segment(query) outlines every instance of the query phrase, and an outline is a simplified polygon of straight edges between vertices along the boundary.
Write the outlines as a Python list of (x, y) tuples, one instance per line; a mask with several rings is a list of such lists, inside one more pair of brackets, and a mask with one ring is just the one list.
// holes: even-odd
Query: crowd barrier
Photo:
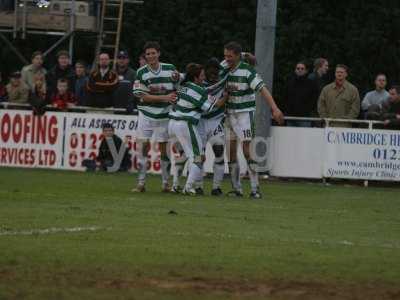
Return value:
[[(315, 122), (326, 122), (328, 126), (324, 128), (314, 127), (307, 128), (272, 126), (271, 135), (266, 141), (267, 170), (271, 176), (320, 179), (327, 178), (342, 178), (351, 179), (400, 181), (400, 131), (373, 129), (374, 125), (382, 122), (377, 121), (304, 118), (288, 118), (288, 120), (305, 120)], [(43, 116), (34, 116), (31, 111), (5, 108), (0, 110), (0, 166), (61, 169), (82, 171), (84, 169), (81, 164), (84, 159), (95, 157), (101, 140), (101, 125), (105, 122), (113, 124), (117, 135), (126, 141), (132, 154), (134, 172), (136, 166), (137, 149), (134, 141), (137, 115), (110, 114), (110, 112), (122, 113), (117, 109), (74, 108), (74, 111), (81, 109), (87, 113), (47, 111)], [(154, 144), (149, 153), (149, 172), (160, 173), (159, 151)], [(341, 121), (366, 124), (368, 128), (348, 128), (330, 127), (328, 123)], [(205, 171), (212, 173), (213, 153), (208, 145), (206, 153)], [(246, 171), (246, 163), (241, 153), (238, 154), (242, 173)], [(175, 151), (173, 157), (180, 156)], [(7, 107), (9, 104), (0, 104)]]

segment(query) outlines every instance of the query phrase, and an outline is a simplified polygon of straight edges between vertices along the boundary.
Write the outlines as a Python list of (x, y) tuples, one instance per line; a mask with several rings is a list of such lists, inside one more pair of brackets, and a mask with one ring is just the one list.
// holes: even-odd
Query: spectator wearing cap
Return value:
[(98, 58), (99, 63), (96, 69), (91, 72), (87, 85), (87, 87), (89, 94), (89, 106), (102, 108), (109, 107), (113, 107), (113, 94), (118, 84), (118, 77), (117, 73), (110, 69), (110, 59), (108, 53), (101, 53)]
[(21, 72), (22, 78), (22, 79), (32, 92), (34, 91), (34, 78), (36, 74), (39, 74), (46, 75), (47, 71), (46, 70), (43, 66), (43, 56), (42, 52), (38, 51), (37, 51), (32, 54), (31, 59), (31, 64), (24, 67), (23, 68)]
[(117, 108), (132, 108), (134, 100), (133, 91), (133, 84), (136, 78), (136, 71), (129, 67), (130, 60), (127, 51), (120, 51), (117, 56), (116, 73), (117, 71), (119, 81), (118, 86), (115, 91), (113, 97), (113, 106)]
[(15, 72), (11, 74), (9, 84), (7, 84), (6, 89), (7, 94), (9, 103), (10, 102), (17, 103), (27, 103), (28, 101), (29, 93), (29, 89), (27, 85), (23, 82), (21, 77), (22, 77), (20, 72)]
[(2, 75), (0, 71), (0, 102), (3, 102), (7, 100), (7, 95), (6, 88), (2, 81)]
[(68, 80), (68, 86), (70, 91), (74, 91), (74, 79), (75, 73), (73, 68), (70, 63), (70, 57), (68, 51), (62, 50), (57, 53), (57, 63), (47, 74), (46, 78), (48, 93), (51, 95), (55, 93), (57, 89), (57, 84), (58, 80), (62, 78)]
[(89, 77), (88, 77), (86, 68), (86, 64), (84, 61), (78, 60), (75, 64), (74, 90), (74, 95), (79, 106), (84, 106), (88, 105), (87, 85)]

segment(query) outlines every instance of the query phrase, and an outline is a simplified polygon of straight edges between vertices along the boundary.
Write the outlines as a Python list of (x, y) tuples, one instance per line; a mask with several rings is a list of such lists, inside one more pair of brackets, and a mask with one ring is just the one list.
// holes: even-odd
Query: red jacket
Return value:
[(57, 93), (50, 98), (50, 102), (57, 108), (62, 110), (67, 108), (67, 104), (75, 104), (77, 103), (75, 98), (73, 94), (71, 92), (67, 92), (63, 95), (59, 95), (61, 94)]

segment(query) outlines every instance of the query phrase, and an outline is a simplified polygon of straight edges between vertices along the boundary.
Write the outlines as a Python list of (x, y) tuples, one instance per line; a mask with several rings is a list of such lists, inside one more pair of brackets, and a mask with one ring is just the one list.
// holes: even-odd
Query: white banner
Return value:
[(357, 129), (334, 128), (325, 128), (325, 143), (324, 173), (324, 177), (344, 178), (355, 179), (400, 181), (400, 131)]
[(60, 168), (62, 160), (62, 149), (63, 135), (64, 113), (49, 112), (42, 116), (34, 116), (31, 111), (17, 110), (0, 110), (0, 166), (24, 167), (33, 168)]

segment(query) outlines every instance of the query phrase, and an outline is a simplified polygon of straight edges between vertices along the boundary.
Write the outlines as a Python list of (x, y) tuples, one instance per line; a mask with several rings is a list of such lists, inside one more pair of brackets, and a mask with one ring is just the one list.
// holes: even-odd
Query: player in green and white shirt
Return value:
[(162, 185), (163, 191), (169, 191), (168, 178), (169, 180), (170, 161), (167, 152), (167, 144), (169, 136), (167, 131), (169, 119), (169, 113), (171, 106), (176, 100), (176, 85), (179, 80), (179, 74), (176, 69), (172, 64), (161, 63), (159, 60), (160, 54), (160, 47), (158, 42), (147, 42), (144, 47), (145, 58), (148, 63), (137, 71), (137, 78), (134, 84), (133, 92), (141, 101), (137, 104), (139, 113), (136, 133), (136, 137), (139, 148), (139, 153), (138, 162), (139, 166), (138, 185), (135, 191), (145, 192), (145, 180), (147, 168), (147, 159), (149, 148), (149, 141), (152, 139), (159, 144), (162, 176)]
[(230, 42), (224, 46), (224, 52), (225, 64), (228, 70), (227, 85), (226, 87), (229, 94), (228, 102), (226, 102), (227, 112), (227, 135), (230, 142), (229, 165), (233, 188), (234, 189), (230, 194), (236, 196), (243, 196), (240, 180), (240, 173), (237, 161), (237, 141), (241, 142), (243, 146), (243, 152), (248, 164), (248, 171), (251, 183), (251, 192), (250, 197), (255, 198), (261, 198), (258, 181), (257, 164), (251, 157), (250, 152), (250, 144), (255, 134), (255, 125), (254, 116), (256, 108), (256, 93), (259, 93), (271, 108), (273, 118), (279, 123), (283, 123), (283, 115), (277, 106), (272, 96), (266, 87), (262, 79), (257, 73), (253, 67), (241, 59), (242, 47), (236, 42)]
[(170, 113), (170, 121), (168, 129), (170, 137), (178, 140), (182, 147), (189, 162), (189, 173), (185, 187), (183, 192), (187, 194), (196, 194), (194, 187), (195, 181), (201, 176), (204, 154), (201, 137), (198, 131), (198, 126), (202, 112), (206, 112), (210, 111), (216, 106), (220, 106), (223, 104), (221, 101), (209, 99), (206, 89), (202, 86), (205, 78), (203, 66), (191, 63), (186, 67), (186, 77), (179, 90), (177, 96), (177, 101)]
[[(224, 176), (225, 170), (224, 152), (225, 138), (224, 120), (225, 118), (225, 106), (220, 107), (216, 106), (212, 110), (203, 113), (200, 120), (198, 128), (201, 137), (204, 150), (205, 151), (207, 143), (210, 143), (215, 156), (213, 164), (213, 185), (211, 195), (218, 196), (222, 195), (222, 191), (220, 187)], [(204, 85), (207, 91), (210, 101), (214, 102), (221, 99), (224, 101), (227, 99), (227, 95), (225, 91), (226, 77), (226, 72), (224, 73), (217, 58), (212, 58), (205, 64), (205, 75), (206, 79)], [(201, 193), (203, 184), (203, 177), (198, 178), (197, 187), (198, 192)]]

